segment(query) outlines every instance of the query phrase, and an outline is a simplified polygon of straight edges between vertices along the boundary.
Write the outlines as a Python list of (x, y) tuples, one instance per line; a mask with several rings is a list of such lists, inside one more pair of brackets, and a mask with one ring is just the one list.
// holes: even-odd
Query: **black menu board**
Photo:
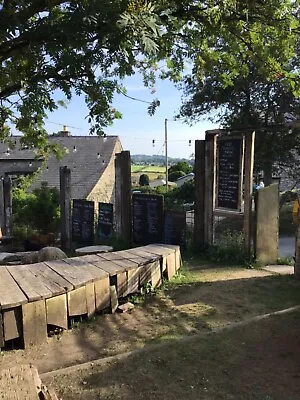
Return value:
[(165, 211), (164, 228), (164, 243), (185, 246), (186, 242), (186, 213), (182, 211)]
[(91, 201), (74, 199), (73, 201), (72, 224), (72, 240), (78, 243), (88, 245), (92, 245), (94, 238), (94, 202)]
[(240, 194), (241, 165), (241, 151), (242, 139), (238, 138), (232, 139), (221, 139), (218, 143), (218, 164), (217, 195), (217, 207), (222, 207), (235, 210), (239, 210), (241, 192)]
[(100, 202), (98, 208), (99, 212), (98, 213), (98, 233), (99, 237), (104, 239), (111, 238), (113, 235), (113, 204), (109, 203), (102, 203)]
[(145, 194), (139, 193), (135, 193), (132, 200), (133, 208), (133, 239), (135, 243), (144, 245), (154, 243), (162, 243), (163, 239), (163, 196), (159, 195)]

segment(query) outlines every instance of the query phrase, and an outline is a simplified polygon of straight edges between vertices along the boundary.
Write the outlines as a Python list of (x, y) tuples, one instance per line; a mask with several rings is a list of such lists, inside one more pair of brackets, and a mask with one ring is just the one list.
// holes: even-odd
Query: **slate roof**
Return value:
[[(53, 155), (47, 160), (45, 169), (43, 168), (34, 186), (40, 186), (41, 181), (47, 181), (50, 187), (59, 187), (59, 170), (60, 166), (68, 166), (71, 170), (72, 198), (82, 199), (87, 197), (94, 187), (110, 162), (113, 162), (112, 157), (117, 152), (121, 151), (121, 145), (118, 136), (97, 137), (93, 136), (49, 136), (49, 142), (55, 142), (68, 151), (62, 160), (58, 160)], [(21, 149), (19, 141), (20, 136), (13, 136), (9, 139), (15, 144), (14, 148), (7, 152), (8, 147), (7, 143), (0, 142), (0, 160), (1, 170), (6, 169), (5, 172), (10, 172), (13, 165), (26, 161), (26, 166), (32, 161), (34, 165), (40, 164), (34, 161), (34, 154), (33, 150)]]

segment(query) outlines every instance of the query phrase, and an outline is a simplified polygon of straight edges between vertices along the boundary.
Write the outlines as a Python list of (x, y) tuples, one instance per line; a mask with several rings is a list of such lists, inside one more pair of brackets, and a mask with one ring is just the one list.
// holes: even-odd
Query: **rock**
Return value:
[(0, 253), (0, 264), (5, 265), (12, 265), (29, 264), (37, 262), (37, 252), (21, 252), (11, 253), (4, 252)]
[(38, 261), (38, 251), (30, 251), (26, 252), (23, 252), (21, 259), (22, 264), (30, 264), (37, 263)]
[(118, 306), (117, 311), (118, 312), (120, 313), (124, 313), (132, 310), (135, 306), (130, 302), (128, 302), (124, 304)]
[(60, 249), (56, 247), (45, 247), (38, 251), (37, 260), (37, 262), (48, 261), (54, 260), (67, 258), (67, 255)]

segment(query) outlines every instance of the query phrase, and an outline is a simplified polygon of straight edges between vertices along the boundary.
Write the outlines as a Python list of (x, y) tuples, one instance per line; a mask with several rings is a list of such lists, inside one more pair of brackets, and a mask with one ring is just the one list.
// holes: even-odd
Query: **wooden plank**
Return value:
[(93, 282), (96, 280), (105, 276), (105, 272), (101, 269), (96, 266), (92, 263), (90, 263), (85, 259), (82, 257), (72, 257), (64, 260), (73, 267), (75, 267), (83, 273), (86, 278), (86, 282)]
[(139, 286), (141, 287), (145, 284), (149, 282), (151, 282), (151, 272), (153, 263), (159, 262), (159, 260), (156, 260), (140, 267), (139, 282)]
[(89, 282), (86, 286), (86, 295), (87, 311), (88, 317), (90, 317), (94, 315), (96, 310), (95, 299), (95, 291), (94, 282), (90, 283)]
[(176, 260), (175, 253), (171, 254), (170, 253), (167, 257), (167, 277), (169, 281), (176, 273)]
[(108, 307), (110, 306), (110, 288), (109, 276), (107, 275), (108, 276), (103, 279), (99, 280), (94, 283), (95, 287), (95, 306), (97, 311), (103, 310)]
[(160, 244), (160, 246), (163, 246), (174, 250), (175, 252), (175, 267), (176, 273), (179, 270), (182, 265), (182, 262), (180, 250), (180, 246), (178, 245), (164, 244)]
[(174, 250), (168, 247), (164, 247), (161, 245), (156, 244), (152, 244), (150, 245), (144, 246), (145, 250), (162, 257), (161, 258), (161, 264), (163, 273), (165, 270), (166, 272), (167, 266), (167, 257), (168, 255), (173, 253), (175, 251)]
[[(96, 267), (109, 274), (110, 278), (110, 285), (115, 284), (119, 297), (125, 296), (127, 292), (127, 274), (125, 268), (111, 261), (105, 260), (101, 256), (97, 254), (98, 255), (88, 255), (80, 257), (88, 260), (89, 264), (94, 264)], [(109, 254), (114, 254), (112, 253), (106, 253)]]
[(68, 315), (72, 317), (73, 316), (84, 315), (88, 313), (87, 307), (86, 290), (85, 286), (82, 286), (78, 288), (67, 293), (68, 311)]
[(5, 309), (15, 307), (23, 304), (29, 301), (13, 278), (7, 270), (6, 267), (0, 267), (0, 305), (1, 309)]
[(124, 268), (119, 265), (112, 262), (104, 259), (97, 254), (94, 255), (86, 255), (81, 257), (81, 258), (94, 265), (101, 270), (107, 273), (111, 276), (115, 275), (119, 272), (123, 272)]
[(3, 320), (3, 316), (1, 312), (0, 313), (0, 350), (5, 344), (4, 333)]
[(118, 273), (116, 277), (117, 279), (117, 289), (118, 297), (122, 297), (126, 296), (127, 290), (128, 281), (127, 280), (127, 273), (125, 270), (124, 272)]
[(126, 250), (129, 254), (130, 253), (134, 255), (137, 255), (145, 259), (149, 262), (156, 260), (162, 256), (155, 254), (154, 254), (150, 252), (146, 251), (144, 247), (141, 247), (137, 248), (133, 248)]
[(123, 257), (121, 252), (115, 252), (111, 253), (102, 253), (98, 256), (108, 261), (112, 261), (114, 263), (118, 265), (126, 270), (132, 269), (136, 268), (137, 265), (138, 264), (128, 259)]
[(7, 269), (13, 277), (26, 296), (30, 302), (33, 301), (39, 300), (43, 298), (50, 298), (53, 294), (43, 283), (37, 276), (32, 273), (32, 271), (27, 268), (27, 265), (18, 265), (16, 266), (8, 266)]
[(53, 295), (59, 295), (64, 293), (69, 290), (73, 289), (73, 285), (68, 281), (49, 267), (45, 262), (39, 263), (30, 264), (26, 267), (40, 279), (47, 288), (51, 291)]
[(140, 277), (139, 279), (141, 267), (138, 268), (129, 270), (128, 272), (127, 270), (127, 295), (129, 294), (138, 292), (139, 288)]
[(77, 288), (85, 285), (87, 281), (83, 271), (79, 269), (74, 266), (72, 266), (64, 260), (55, 260), (51, 261), (45, 261), (45, 264), (70, 283), (72, 284), (73, 288)]
[(157, 255), (164, 256), (165, 256), (175, 251), (169, 247), (165, 247), (164, 245), (156, 244), (151, 244), (143, 247), (144, 250)]
[(25, 349), (30, 345), (34, 345), (41, 344), (47, 341), (47, 326), (46, 313), (45, 300), (36, 301), (22, 305), (23, 327), (23, 333), (24, 345)]
[(88, 255), (81, 257), (84, 258), (85, 256), (88, 261), (93, 264), (110, 276), (110, 285), (116, 285), (117, 292), (119, 297), (125, 296), (127, 291), (127, 277), (126, 270), (122, 266), (118, 265), (113, 262), (109, 261), (103, 259), (97, 255)]
[(22, 308), (19, 306), (12, 309), (4, 310), (3, 313), (4, 336), (5, 341), (7, 341), (18, 338), (22, 337), (23, 331), (22, 323), (23, 325), (22, 316)]
[(161, 267), (159, 262), (156, 262), (155, 264), (154, 262), (151, 268), (151, 282), (153, 287), (157, 287), (161, 285), (162, 281), (161, 271)]
[(50, 325), (56, 326), (64, 329), (68, 329), (67, 306), (67, 298), (66, 294), (62, 294), (48, 299), (46, 301), (46, 312), (47, 324)]
[(8, 369), (0, 371), (0, 398), (10, 400), (39, 400), (39, 395), (41, 384), (36, 368), (30, 365), (20, 365), (22, 366), (14, 367)]
[(111, 287), (110, 285), (110, 291), (111, 307), (111, 311), (113, 314), (116, 310), (118, 306), (118, 298), (116, 288), (113, 284)]
[(142, 257), (141, 255), (137, 254), (135, 254), (127, 250), (122, 250), (124, 251), (120, 251), (117, 253), (126, 259), (135, 263), (139, 265), (143, 265), (147, 263), (149, 260), (149, 258)]

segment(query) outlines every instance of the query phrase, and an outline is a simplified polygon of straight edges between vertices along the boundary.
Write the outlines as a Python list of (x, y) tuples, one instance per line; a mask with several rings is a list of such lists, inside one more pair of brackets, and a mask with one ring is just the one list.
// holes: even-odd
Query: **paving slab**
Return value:
[(283, 275), (293, 275), (294, 273), (294, 266), (286, 265), (268, 265), (263, 268), (263, 269), (269, 272), (271, 272)]

